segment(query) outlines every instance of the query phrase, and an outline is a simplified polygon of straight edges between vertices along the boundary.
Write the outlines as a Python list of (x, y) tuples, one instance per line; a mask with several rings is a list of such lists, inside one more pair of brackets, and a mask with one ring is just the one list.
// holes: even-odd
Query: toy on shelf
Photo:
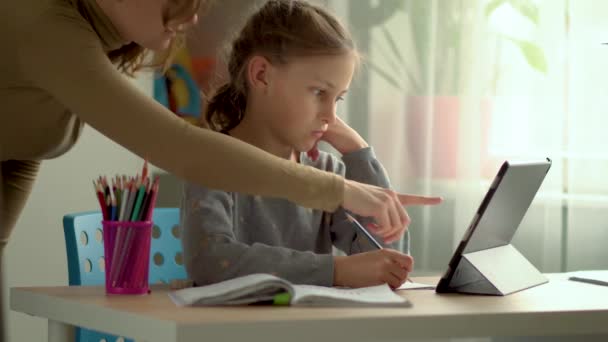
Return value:
[[(185, 120), (193, 124), (200, 122), (202, 108), (200, 86), (197, 82), (197, 75), (204, 75), (209, 73), (209, 69), (214, 63), (204, 58), (191, 58), (186, 48), (183, 48), (177, 55), (174, 62), (164, 74), (156, 73), (154, 81), (154, 98), (160, 103)], [(199, 61), (206, 61), (204, 64)]]

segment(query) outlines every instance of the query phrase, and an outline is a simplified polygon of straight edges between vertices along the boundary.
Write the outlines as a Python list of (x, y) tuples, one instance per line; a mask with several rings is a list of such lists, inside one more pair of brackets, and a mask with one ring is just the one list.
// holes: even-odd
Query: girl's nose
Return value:
[(330, 108), (325, 108), (325, 109), (321, 115), (321, 117), (322, 121), (327, 122), (325, 123), (331, 124), (335, 123), (336, 119), (336, 106), (332, 105), (328, 107)]

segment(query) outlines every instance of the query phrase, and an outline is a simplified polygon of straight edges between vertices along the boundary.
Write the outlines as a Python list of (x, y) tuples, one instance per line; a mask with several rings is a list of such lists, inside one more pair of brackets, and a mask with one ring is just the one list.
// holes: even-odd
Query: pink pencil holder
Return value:
[(149, 293), (148, 277), (150, 257), (151, 236), (153, 221), (139, 221), (135, 222), (121, 221), (102, 221), (103, 232), (105, 267), (105, 281), (106, 293), (111, 294), (145, 294)]

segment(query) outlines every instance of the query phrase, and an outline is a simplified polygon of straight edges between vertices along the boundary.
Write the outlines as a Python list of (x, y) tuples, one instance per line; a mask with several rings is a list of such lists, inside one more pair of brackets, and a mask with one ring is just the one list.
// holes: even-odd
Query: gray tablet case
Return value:
[(536, 162), (504, 163), (486, 194), (477, 212), (452, 257), (447, 270), (437, 285), (436, 292), (441, 293), (455, 292), (460, 293), (496, 295), (505, 295), (548, 282), (546, 278), (518, 251), (511, 245), (511, 241), (531, 203), (551, 166), (551, 159)]

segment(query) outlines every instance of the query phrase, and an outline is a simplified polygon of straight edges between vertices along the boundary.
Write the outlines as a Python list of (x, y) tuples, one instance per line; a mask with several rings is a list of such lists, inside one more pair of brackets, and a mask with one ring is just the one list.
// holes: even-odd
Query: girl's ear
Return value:
[(269, 85), (272, 72), (272, 66), (266, 58), (262, 56), (256, 55), (251, 58), (248, 64), (247, 75), (248, 82), (252, 90), (264, 92), (266, 91)]

